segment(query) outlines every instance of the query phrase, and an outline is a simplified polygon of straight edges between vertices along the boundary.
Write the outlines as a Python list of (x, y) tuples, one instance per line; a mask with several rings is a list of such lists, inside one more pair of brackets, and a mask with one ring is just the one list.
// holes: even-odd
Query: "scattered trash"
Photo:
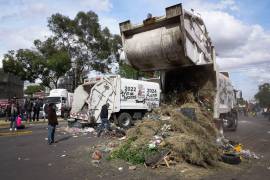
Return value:
[(72, 137), (76, 138), (79, 136), (75, 135)]
[(270, 166), (266, 168), (268, 169), (269, 170), (270, 170)]
[(172, 151), (168, 150), (163, 150), (165, 151), (158, 152), (151, 155), (147, 156), (145, 160), (145, 164), (148, 166), (154, 167), (160, 165), (158, 164), (162, 162), (160, 161), (164, 161), (166, 164), (168, 168), (169, 166), (169, 164), (166, 158), (167, 158), (167, 157), (170, 153)]
[(118, 170), (121, 171), (123, 170), (123, 167), (119, 167)]
[(48, 163), (48, 166), (52, 166), (52, 163)]
[(242, 146), (244, 145), (240, 144), (236, 144), (238, 145), (234, 146), (234, 151), (238, 153), (240, 153), (242, 150)]
[(91, 163), (96, 167), (98, 167), (99, 163), (100, 165), (100, 160), (92, 160)]
[(93, 152), (92, 157), (93, 160), (100, 160), (102, 157), (102, 153), (98, 150), (97, 150)]
[(156, 148), (156, 145), (152, 143), (151, 143), (148, 145), (149, 149), (153, 149)]
[(188, 170), (186, 169), (182, 170), (179, 172), (184, 173)]
[(270, 134), (270, 131), (267, 131), (268, 134)]
[(66, 157), (66, 155), (64, 154), (59, 157)]
[(161, 116), (161, 118), (159, 118), (163, 121), (167, 121), (170, 120), (171, 117), (169, 116)]
[(86, 133), (88, 132), (89, 133), (95, 132), (95, 129), (90, 127), (88, 128), (84, 128), (82, 131)]
[(18, 156), (18, 160), (21, 160), (20, 156), (19, 158)]
[(126, 138), (126, 136), (124, 136), (118, 139), (119, 140), (125, 140)]
[(192, 120), (197, 120), (196, 113), (195, 112), (195, 108), (191, 108), (183, 107), (185, 108), (181, 108), (180, 111), (182, 114)]
[(129, 166), (129, 170), (136, 170), (137, 167), (135, 166)]
[(46, 141), (48, 141), (48, 138), (45, 138)]
[(74, 135), (78, 134), (93, 133), (95, 132), (95, 129), (91, 127), (84, 128), (70, 127), (65, 127), (60, 129), (63, 131), (64, 131), (63, 134), (70, 133)]
[(244, 158), (248, 159), (252, 158), (256, 159), (260, 159), (260, 157), (258, 157), (255, 153), (250, 151), (251, 150), (242, 150), (240, 153), (240, 155)]

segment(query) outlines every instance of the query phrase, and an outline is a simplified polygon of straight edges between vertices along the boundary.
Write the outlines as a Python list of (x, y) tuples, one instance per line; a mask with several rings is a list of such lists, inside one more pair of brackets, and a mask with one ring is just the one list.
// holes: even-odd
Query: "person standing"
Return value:
[(33, 105), (30, 99), (28, 99), (27, 101), (26, 99), (25, 106), (26, 114), (26, 118), (28, 122), (31, 121), (31, 117), (32, 109)]
[(39, 115), (41, 104), (40, 100), (36, 99), (38, 100), (35, 100), (33, 110), (33, 121), (37, 120), (38, 122), (39, 120)]
[(56, 108), (54, 104), (52, 103), (51, 102), (48, 106), (48, 112), (47, 110), (48, 114), (48, 144), (50, 145), (55, 142), (54, 141), (56, 125), (58, 125), (57, 117), (56, 112)]
[(9, 116), (10, 124), (10, 131), (14, 130), (17, 131), (16, 124), (16, 118), (18, 117), (19, 113), (19, 108), (18, 104), (17, 104), (15, 99), (13, 99), (11, 103), (10, 110), (9, 108), (10, 113), (9, 111), (10, 117)]
[(101, 124), (99, 128), (97, 136), (100, 137), (101, 134), (104, 129), (109, 130), (110, 128), (110, 123), (108, 119), (108, 113), (109, 103), (106, 103), (104, 106), (103, 104), (100, 115), (101, 120)]

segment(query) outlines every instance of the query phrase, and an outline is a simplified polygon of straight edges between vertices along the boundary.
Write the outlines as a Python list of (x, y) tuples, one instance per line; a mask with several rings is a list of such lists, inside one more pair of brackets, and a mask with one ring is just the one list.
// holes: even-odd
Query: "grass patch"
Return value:
[(111, 153), (111, 154), (108, 158), (108, 160), (115, 159), (122, 159), (129, 162), (133, 164), (143, 164), (145, 161), (145, 157), (149, 156), (158, 152), (158, 149), (149, 149), (147, 145), (139, 147), (133, 147), (132, 143), (134, 143), (137, 139), (137, 137), (134, 137), (130, 138), (125, 142), (117, 149)]

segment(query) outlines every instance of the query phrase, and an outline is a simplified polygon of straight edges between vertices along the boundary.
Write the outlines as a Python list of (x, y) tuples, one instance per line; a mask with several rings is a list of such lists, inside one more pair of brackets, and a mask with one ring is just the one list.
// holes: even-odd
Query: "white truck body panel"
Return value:
[(71, 106), (73, 99), (73, 93), (69, 93), (66, 89), (52, 89), (50, 92), (49, 96), (47, 97), (47, 101), (50, 102), (56, 103), (55, 104), (57, 108), (57, 110), (56, 112), (57, 116), (61, 116), (61, 110), (64, 103), (66, 103), (68, 107), (72, 107)]
[(234, 90), (231, 82), (230, 79), (221, 73), (219, 73), (218, 86), (217, 88), (218, 90), (219, 105), (218, 110), (220, 114), (225, 113), (227, 113), (231, 111), (234, 107), (236, 103), (235, 95), (234, 94)]
[[(75, 90), (74, 95), (74, 100), (72, 105), (71, 116), (72, 118), (90, 121), (93, 120), (98, 123), (100, 122), (100, 116), (101, 108), (104, 104), (109, 103), (109, 119), (111, 114), (126, 110), (139, 110), (137, 111), (146, 110), (150, 110), (155, 107), (159, 107), (160, 95), (160, 88), (158, 83), (136, 80), (122, 78), (119, 76), (110, 76), (108, 77), (104, 77), (99, 80), (92, 83), (89, 80), (86, 84), (81, 85)], [(90, 89), (87, 93), (86, 87)], [(87, 110), (83, 108), (87, 106)]]

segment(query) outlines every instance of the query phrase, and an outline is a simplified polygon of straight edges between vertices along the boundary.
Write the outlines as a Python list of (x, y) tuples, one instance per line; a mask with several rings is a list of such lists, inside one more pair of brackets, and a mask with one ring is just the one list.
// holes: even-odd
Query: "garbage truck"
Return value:
[[(67, 113), (71, 107), (73, 99), (73, 93), (68, 92), (67, 89), (52, 89), (50, 92), (48, 97), (46, 97), (46, 102), (45, 100), (44, 106), (43, 108), (46, 109), (46, 107), (45, 106), (49, 104), (50, 103), (55, 103), (57, 109), (56, 112), (57, 116), (61, 116), (62, 117), (69, 116), (64, 114)], [(65, 110), (66, 109), (68, 110)]]
[(214, 118), (222, 135), (224, 126), (232, 130), (236, 130), (237, 124), (237, 112), (235, 108), (236, 103), (234, 90), (231, 82), (228, 73), (221, 72), (216, 64), (216, 56), (215, 49), (209, 36), (205, 25), (200, 15), (188, 11), (182, 8), (182, 4), (166, 7), (164, 16), (158, 17), (154, 17), (149, 13), (146, 19), (140, 24), (133, 25), (130, 20), (119, 23), (123, 47), (122, 60), (136, 69), (143, 72), (156, 71), (160, 71), (160, 83), (162, 94), (169, 94), (176, 91), (190, 91), (194, 93), (198, 102), (206, 104), (212, 109)]
[(112, 76), (92, 77), (94, 78), (85, 79), (83, 84), (77, 87), (74, 92), (74, 99), (71, 110), (69, 122), (75, 123), (86, 124), (99, 123), (101, 122), (100, 115), (102, 106), (108, 103), (109, 104), (108, 113), (109, 118), (114, 122), (121, 127), (126, 128), (131, 127), (133, 119), (140, 119), (146, 112), (150, 111), (154, 108), (159, 107), (160, 99), (160, 88), (159, 83), (145, 81), (141, 80), (137, 80), (122, 78), (118, 75), (110, 75)]

